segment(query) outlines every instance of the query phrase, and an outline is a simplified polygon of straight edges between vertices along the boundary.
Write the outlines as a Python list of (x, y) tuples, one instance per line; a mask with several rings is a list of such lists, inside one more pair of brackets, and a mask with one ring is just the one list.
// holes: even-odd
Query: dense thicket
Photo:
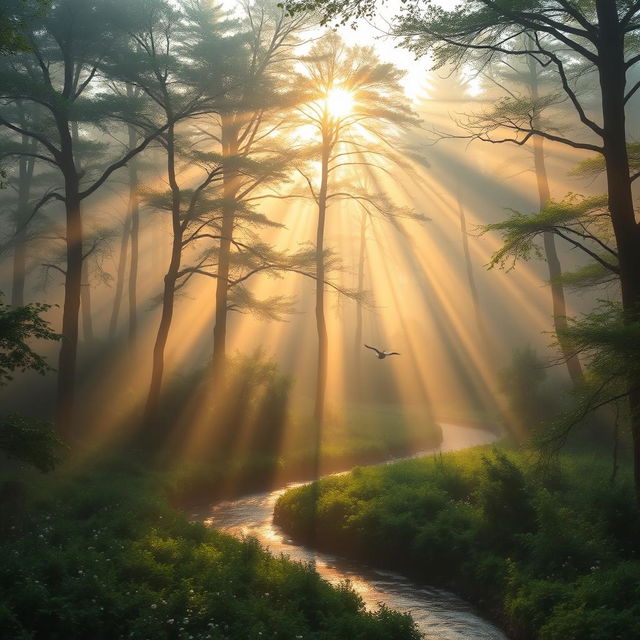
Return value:
[(27, 499), (27, 517), (14, 510), (4, 509), (0, 535), (5, 562), (0, 570), (0, 631), (4, 637), (71, 638), (184, 638), (188, 637), (243, 640), (249, 637), (270, 637), (288, 640), (298, 637), (326, 640), (347, 639), (411, 640), (419, 637), (410, 618), (383, 608), (376, 612), (366, 612), (359, 597), (346, 585), (336, 588), (321, 580), (311, 568), (272, 557), (251, 540), (243, 542), (189, 521), (166, 505), (160, 489), (151, 478), (111, 469), (72, 476), (32, 492)]
[(397, 569), (428, 583), (444, 585), (473, 600), (504, 627), (513, 639), (577, 640), (634, 637), (640, 633), (639, 595), (640, 567), (638, 539), (640, 520), (635, 510), (632, 474), (626, 472), (615, 485), (608, 482), (610, 467), (607, 459), (589, 454), (561, 456), (561, 466), (542, 477), (524, 454), (484, 449), (355, 470), (351, 474), (334, 477), (286, 492), (276, 504), (275, 519), (289, 535), (328, 551), (344, 554), (387, 568)]

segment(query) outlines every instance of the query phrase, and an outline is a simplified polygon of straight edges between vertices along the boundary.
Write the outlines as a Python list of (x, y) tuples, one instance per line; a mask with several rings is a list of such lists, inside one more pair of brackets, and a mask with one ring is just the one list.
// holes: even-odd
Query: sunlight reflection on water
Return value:
[[(252, 495), (235, 500), (218, 503), (209, 508), (205, 515), (198, 516), (207, 524), (238, 537), (253, 536), (275, 555), (283, 554), (294, 560), (313, 564), (320, 575), (334, 585), (347, 579), (362, 598), (368, 609), (375, 609), (382, 603), (399, 611), (411, 613), (419, 628), (429, 640), (505, 640), (506, 636), (496, 627), (476, 615), (470, 604), (448, 592), (418, 584), (398, 574), (374, 569), (330, 554), (316, 552), (293, 543), (272, 521), (273, 510), (278, 497), (288, 489), (301, 483), (292, 483), (285, 488), (267, 493)], [(449, 424), (443, 424), (443, 441), (439, 451), (450, 451), (492, 442), (496, 437), (492, 432)], [(426, 455), (435, 451), (431, 450), (417, 455)]]

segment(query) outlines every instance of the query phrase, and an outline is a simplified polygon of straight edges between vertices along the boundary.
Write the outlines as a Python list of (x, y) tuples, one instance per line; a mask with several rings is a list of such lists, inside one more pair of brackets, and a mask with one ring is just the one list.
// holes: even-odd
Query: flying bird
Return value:
[(365, 344), (364, 346), (369, 349), (375, 351), (378, 359), (383, 359), (387, 357), (387, 356), (396, 355), (400, 355), (400, 353), (396, 352), (392, 352), (381, 350), (375, 347)]

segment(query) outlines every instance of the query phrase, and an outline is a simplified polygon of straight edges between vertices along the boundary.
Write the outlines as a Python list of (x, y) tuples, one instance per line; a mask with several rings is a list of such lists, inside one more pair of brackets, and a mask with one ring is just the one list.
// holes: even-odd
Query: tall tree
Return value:
[[(543, 237), (544, 249), (548, 267), (554, 322), (556, 333), (559, 337), (559, 343), (570, 376), (575, 386), (581, 384), (584, 380), (582, 369), (578, 356), (571, 349), (564, 338), (567, 327), (567, 318), (565, 297), (562, 282), (562, 269), (555, 242), (555, 238), (553, 232), (544, 232)], [(540, 209), (544, 208), (551, 198), (545, 159), (544, 144), (544, 138), (537, 136), (533, 136), (534, 163), (539, 199)], [(532, 103), (537, 105), (540, 101), (540, 67), (538, 61), (528, 56), (528, 86)], [(535, 118), (532, 123), (534, 128), (539, 129), (541, 125), (539, 112), (536, 108), (533, 112)]]
[(36, 211), (52, 199), (62, 202), (65, 210), (66, 260), (62, 331), (63, 337), (58, 364), (58, 381), (56, 425), (60, 431), (68, 434), (72, 428), (78, 340), (78, 320), (81, 293), (84, 234), (82, 208), (83, 201), (101, 188), (112, 174), (148, 145), (167, 126), (163, 125), (149, 129), (136, 147), (120, 156), (106, 161), (94, 171), (83, 173), (77, 165), (72, 131), (73, 123), (84, 121), (89, 127), (98, 120), (102, 125), (120, 113), (124, 106), (110, 95), (97, 93), (96, 89), (105, 60), (113, 51), (121, 36), (113, 27), (108, 0), (58, 0), (46, 15), (31, 20), (23, 27), (22, 35), (29, 43), (29, 51), (4, 59), (0, 74), (0, 100), (5, 104), (20, 100), (37, 104), (43, 112), (39, 121), (26, 128), (3, 111), (0, 115), (0, 125), (16, 133), (36, 140), (42, 150), (36, 157), (57, 169), (62, 177), (63, 188), (50, 191), (35, 204)]
[[(127, 29), (130, 39), (130, 48), (119, 52), (110, 70), (112, 75), (131, 85), (156, 106), (153, 122), (165, 122), (162, 135), (158, 137), (166, 161), (167, 192), (151, 194), (147, 199), (150, 206), (169, 212), (172, 230), (170, 260), (164, 277), (160, 320), (153, 351), (152, 375), (146, 404), (144, 425), (150, 434), (157, 422), (165, 364), (165, 352), (174, 313), (176, 291), (196, 272), (203, 267), (204, 258), (197, 267), (184, 268), (183, 257), (185, 249), (212, 235), (219, 239), (217, 214), (219, 204), (206, 197), (209, 188), (221, 180), (220, 154), (196, 151), (185, 155), (182, 150), (193, 143), (198, 123), (202, 124), (212, 114), (220, 111), (236, 67), (245, 58), (242, 40), (234, 35), (234, 27), (214, 3), (195, 0), (185, 3), (183, 12), (163, 0), (141, 0), (132, 3), (118, 16), (123, 29)], [(195, 171), (185, 178), (180, 175), (186, 161)]]
[[(559, 79), (552, 69), (544, 66), (535, 57), (528, 56), (506, 61), (495, 59), (495, 68), (488, 75), (504, 93), (487, 110), (472, 114), (462, 126), (467, 130), (468, 138), (493, 143), (495, 129), (508, 121), (518, 121), (524, 112), (531, 116), (531, 124), (534, 129), (550, 131), (555, 128), (550, 123), (559, 119), (557, 109), (563, 101)], [(564, 288), (562, 282), (562, 269), (553, 231), (547, 231), (542, 236), (544, 255), (548, 268), (554, 326), (564, 363), (575, 387), (585, 382), (579, 358), (564, 338), (567, 327), (567, 312)], [(530, 138), (540, 211), (544, 209), (551, 197), (545, 154), (545, 138), (535, 135)], [(518, 45), (525, 47), (536, 43), (532, 35), (524, 33)], [(585, 73), (582, 65), (576, 72)]]
[[(128, 293), (128, 334), (130, 347), (135, 344), (137, 331), (137, 298), (140, 220), (139, 201), (139, 181), (138, 158), (134, 158), (128, 164), (128, 195), (127, 210), (122, 229), (116, 276), (116, 287), (109, 327), (109, 334), (111, 338), (115, 337), (124, 290), (127, 255), (129, 258)], [(138, 139), (136, 128), (129, 122), (127, 128), (128, 149), (135, 149)], [(126, 94), (128, 99), (132, 100), (139, 97), (139, 90), (134, 89), (130, 84), (126, 84)]]
[[(299, 33), (310, 21), (305, 18), (289, 18), (286, 13), (267, 0), (243, 4), (243, 27), (247, 40), (246, 63), (233, 80), (234, 86), (219, 114), (220, 133), (218, 139), (221, 148), (223, 195), (221, 237), (218, 250), (216, 280), (216, 306), (214, 326), (213, 368), (219, 374), (223, 371), (226, 355), (227, 320), (229, 308), (229, 297), (237, 277), (232, 277), (233, 251), (247, 252), (246, 242), (239, 244), (234, 239), (237, 213), (244, 209), (245, 215), (240, 217), (246, 221), (247, 207), (255, 204), (261, 192), (276, 179), (285, 180), (283, 170), (287, 163), (288, 150), (278, 141), (276, 134), (287, 122), (287, 116), (294, 94), (289, 84), (292, 74), (292, 51), (299, 42)], [(263, 255), (262, 268), (276, 257)], [(277, 306), (282, 300), (275, 299), (270, 302)], [(264, 247), (256, 252), (264, 252)]]
[[(3, 161), (8, 158), (17, 157), (17, 169), (3, 174), (7, 181), (7, 186), (15, 191), (15, 198), (8, 202), (5, 198), (5, 204), (13, 208), (12, 214), (13, 218), (9, 237), (5, 241), (7, 245), (11, 247), (13, 256), (12, 271), (11, 304), (19, 306), (24, 305), (25, 281), (27, 266), (27, 257), (31, 219), (30, 212), (30, 206), (33, 195), (35, 164), (36, 166), (37, 141), (23, 135), (8, 135), (3, 142), (0, 152), (0, 157)], [(31, 115), (21, 103), (14, 104), (15, 116), (25, 127)]]
[(394, 157), (393, 146), (394, 138), (402, 128), (416, 123), (417, 119), (407, 105), (399, 81), (402, 73), (392, 65), (381, 63), (371, 48), (349, 47), (337, 36), (333, 34), (318, 41), (304, 61), (304, 71), (299, 83), (308, 93), (308, 100), (298, 108), (300, 126), (311, 127), (318, 142), (306, 140), (307, 156), (318, 164), (319, 174), (317, 180), (307, 171), (300, 169), (317, 209), (315, 249), (315, 274), (316, 278), (315, 309), (318, 349), (314, 417), (317, 424), (321, 424), (324, 416), (328, 369), (328, 354), (329, 344), (325, 312), (326, 260), (325, 233), (328, 209), (333, 202), (345, 200), (375, 204), (371, 196), (343, 189), (337, 177), (343, 168), (359, 166), (368, 170), (380, 170), (380, 157)]

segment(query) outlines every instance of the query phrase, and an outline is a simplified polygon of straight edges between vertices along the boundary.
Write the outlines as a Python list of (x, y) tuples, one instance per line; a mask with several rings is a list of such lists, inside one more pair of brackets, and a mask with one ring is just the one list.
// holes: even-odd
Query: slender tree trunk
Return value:
[[(599, 70), (602, 104), (604, 153), (608, 191), (608, 201), (612, 224), (617, 244), (623, 309), (625, 313), (625, 320), (630, 323), (640, 323), (640, 230), (635, 218), (632, 194), (626, 136), (624, 100), (626, 80), (624, 52), (624, 35), (617, 13), (617, 3), (607, 0), (596, 0), (599, 32)], [(628, 382), (631, 426), (633, 443), (634, 475), (637, 502), (640, 507), (640, 378), (631, 376)]]
[(212, 362), (214, 375), (218, 383), (224, 378), (226, 357), (226, 346), (228, 307), (229, 279), (231, 250), (235, 221), (236, 196), (238, 189), (238, 179), (237, 172), (233, 167), (233, 160), (238, 153), (237, 130), (230, 116), (223, 116), (222, 121), (223, 167), (223, 217), (218, 259), (218, 267), (216, 285), (216, 301), (213, 342), (213, 353)]
[[(548, 269), (551, 294), (554, 326), (560, 348), (570, 377), (574, 385), (578, 386), (584, 382), (584, 376), (578, 356), (574, 353), (563, 337), (568, 327), (564, 289), (561, 283), (562, 270), (556, 247), (554, 234), (546, 231), (543, 235), (543, 243)], [(534, 137), (534, 159), (540, 206), (541, 210), (550, 199), (550, 194), (544, 157), (543, 138)]]
[(92, 318), (91, 289), (89, 271), (89, 257), (85, 257), (83, 261), (82, 270), (81, 301), (82, 321), (84, 340), (89, 342), (93, 340), (94, 336)]
[[(578, 386), (584, 382), (584, 377), (581, 365), (578, 357), (567, 343), (565, 338), (567, 327), (566, 305), (563, 285), (561, 283), (562, 270), (556, 247), (554, 234), (546, 231), (543, 235), (543, 244), (548, 268), (552, 302), (552, 307), (554, 326), (560, 348), (570, 377), (574, 386)], [(544, 139), (538, 136), (533, 136), (534, 163), (539, 199), (540, 211), (546, 206), (550, 199), (550, 192), (544, 152)], [(539, 98), (537, 62), (529, 57), (529, 85), (532, 98), (535, 102)], [(534, 126), (537, 126), (537, 118), (534, 118)]]
[(65, 191), (66, 207), (66, 266), (62, 328), (62, 338), (58, 364), (58, 383), (56, 417), (56, 425), (59, 432), (67, 439), (72, 433), (75, 396), (76, 369), (83, 258), (82, 243), (83, 238), (81, 208), (81, 203), (78, 192), (79, 181), (75, 174), (65, 177), (66, 187)]
[[(131, 234), (130, 243), (131, 247), (130, 262), (128, 296), (129, 318), (129, 345), (133, 348), (137, 337), (137, 291), (139, 248), (139, 197), (138, 193), (139, 181), (137, 164), (134, 158), (128, 165), (130, 190), (129, 195), (129, 211)], [(135, 129), (128, 125), (128, 141), (129, 149), (134, 149), (138, 141)], [(127, 83), (127, 96), (132, 99), (135, 94), (135, 89)]]
[[(63, 110), (56, 114), (56, 124), (60, 140), (60, 160), (59, 165), (65, 181), (66, 249), (66, 264), (62, 326), (62, 338), (58, 364), (56, 419), (56, 427), (60, 434), (68, 439), (73, 436), (73, 426), (76, 383), (77, 353), (79, 328), (79, 315), (81, 299), (83, 255), (83, 227), (80, 188), (80, 173), (77, 167), (74, 151), (74, 139), (77, 135)], [(69, 65), (65, 65), (65, 86), (71, 86), (68, 77), (71, 73)]]
[(138, 312), (137, 293), (138, 273), (139, 251), (139, 228), (140, 224), (139, 211), (138, 182), (137, 168), (133, 161), (129, 168), (131, 189), (130, 194), (130, 216), (131, 226), (130, 247), (131, 251), (130, 256), (130, 261), (128, 295), (129, 323), (129, 343), (132, 347), (135, 345), (137, 337), (137, 316)]
[[(11, 304), (15, 306), (24, 306), (24, 295), (26, 272), (29, 202), (30, 193), (35, 163), (33, 158), (22, 156), (19, 160), (18, 201), (16, 213), (16, 221), (13, 256), (12, 285)], [(34, 151), (37, 144), (36, 141), (22, 136), (22, 146), (28, 151)]]
[(146, 433), (150, 436), (157, 423), (162, 387), (164, 368), (164, 355), (173, 316), (175, 293), (175, 287), (181, 262), (182, 241), (183, 231), (180, 218), (181, 208), (181, 191), (176, 179), (175, 164), (175, 134), (173, 125), (168, 128), (166, 141), (168, 176), (172, 197), (172, 223), (173, 237), (170, 264), (164, 279), (163, 296), (161, 318), (153, 350), (152, 373), (145, 411), (144, 424)]
[(129, 240), (131, 221), (129, 212), (127, 212), (122, 231), (116, 278), (116, 286), (108, 334), (111, 341), (116, 337), (119, 314), (122, 300), (124, 285), (124, 279)]
[(322, 425), (324, 418), (328, 368), (328, 338), (324, 305), (325, 272), (324, 253), (324, 232), (325, 228), (328, 190), (330, 145), (327, 134), (323, 133), (321, 168), (321, 185), (318, 197), (318, 217), (316, 239), (316, 304), (315, 311), (318, 340), (318, 354), (314, 418), (317, 425)]
[[(111, 338), (115, 337), (124, 288), (125, 271), (127, 258), (127, 249), (130, 243), (131, 247), (129, 280), (128, 284), (129, 306), (129, 341), (131, 345), (135, 341), (137, 310), (137, 275), (138, 253), (139, 216), (138, 193), (138, 178), (136, 162), (134, 158), (128, 163), (129, 195), (127, 214), (123, 228), (117, 274), (116, 290), (110, 324), (109, 334)], [(129, 149), (134, 148), (137, 142), (135, 130), (130, 125), (128, 129)], [(129, 84), (127, 90), (127, 94), (130, 98), (134, 93)]]
[[(89, 256), (83, 257), (82, 266), (80, 300), (83, 332), (85, 341), (91, 341), (93, 338), (93, 331), (91, 309), (91, 291), (88, 270), (88, 264)], [(79, 152), (79, 129), (77, 121), (71, 121), (71, 137), (73, 148), (73, 155), (77, 174), (82, 175), (82, 164)]]
[(354, 378), (356, 397), (358, 400), (362, 399), (362, 383), (361, 379), (362, 367), (363, 333), (363, 307), (361, 299), (364, 289), (364, 276), (366, 257), (366, 238), (367, 214), (364, 210), (361, 215), (359, 246), (359, 254), (357, 278), (357, 286), (358, 298), (356, 301), (356, 322), (354, 340)]

